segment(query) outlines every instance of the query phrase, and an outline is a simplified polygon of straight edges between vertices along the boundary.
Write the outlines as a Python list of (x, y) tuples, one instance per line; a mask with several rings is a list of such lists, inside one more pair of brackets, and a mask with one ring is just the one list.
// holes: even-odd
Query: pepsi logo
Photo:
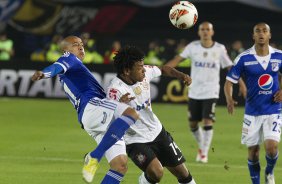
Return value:
[(267, 74), (264, 74), (260, 76), (258, 80), (258, 84), (261, 89), (265, 90), (269, 90), (273, 85), (273, 79), (271, 75)]

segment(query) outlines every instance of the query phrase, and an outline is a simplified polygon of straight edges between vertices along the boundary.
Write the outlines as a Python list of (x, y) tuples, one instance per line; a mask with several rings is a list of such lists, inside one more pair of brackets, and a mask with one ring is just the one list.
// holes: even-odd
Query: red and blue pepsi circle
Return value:
[(271, 75), (267, 74), (264, 74), (260, 76), (258, 80), (258, 84), (260, 88), (264, 90), (268, 90), (271, 89), (272, 85), (273, 87), (273, 79)]

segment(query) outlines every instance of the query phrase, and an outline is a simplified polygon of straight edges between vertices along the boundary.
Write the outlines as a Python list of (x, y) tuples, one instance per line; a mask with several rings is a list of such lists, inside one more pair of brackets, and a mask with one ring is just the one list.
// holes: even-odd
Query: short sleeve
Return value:
[(187, 58), (191, 57), (191, 44), (188, 44), (180, 54), (181, 57), (183, 58)]
[(222, 49), (220, 58), (221, 68), (226, 68), (232, 66), (233, 64), (230, 58), (227, 53), (227, 51), (224, 45), (222, 45)]
[(148, 65), (144, 65), (145, 70), (146, 70), (145, 74), (148, 79), (151, 80), (154, 78), (161, 76), (161, 70), (158, 68), (160, 67)]
[(244, 67), (244, 63), (240, 57), (239, 55), (235, 60), (236, 62), (235, 61), (234, 66), (232, 66), (226, 77), (226, 79), (232, 82), (233, 83), (238, 83), (239, 78), (240, 79), (242, 72), (244, 68), (242, 67)]

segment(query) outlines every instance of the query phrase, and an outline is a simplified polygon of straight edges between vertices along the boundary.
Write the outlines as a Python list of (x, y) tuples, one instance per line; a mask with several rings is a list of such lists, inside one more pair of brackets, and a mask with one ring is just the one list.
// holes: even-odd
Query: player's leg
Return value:
[[(111, 100), (108, 100), (104, 99), (99, 102), (100, 103), (98, 108), (100, 107), (103, 112), (100, 114), (102, 117), (102, 121), (100, 121), (100, 124), (103, 124), (103, 121), (107, 121), (112, 119), (112, 116), (114, 116), (114, 120), (113, 121), (109, 126), (103, 138), (95, 150), (90, 153), (91, 157), (98, 159), (99, 162), (101, 159), (107, 149), (108, 149), (123, 136), (125, 132), (130, 126), (130, 125), (134, 124), (138, 117), (138, 115), (135, 110), (129, 107), (128, 105)], [(111, 111), (112, 109), (112, 114), (105, 111), (105, 108), (110, 108)]]
[(215, 121), (215, 111), (216, 103), (217, 99), (209, 99), (207, 100), (203, 100), (203, 116), (203, 136), (202, 153), (201, 162), (206, 163), (208, 162), (208, 154), (210, 146), (212, 141), (213, 135), (213, 124)]
[[(106, 151), (122, 137), (131, 124), (135, 122), (137, 118), (137, 114), (134, 110), (130, 108), (125, 104), (119, 103), (114, 101), (110, 101), (103, 99), (105, 100), (98, 100), (94, 102), (89, 102), (85, 109), (83, 114), (82, 121), (84, 128), (87, 133), (94, 138), (101, 133), (104, 134), (103, 138), (98, 142), (100, 142), (94, 151), (90, 152), (85, 158), (85, 163), (83, 169), (83, 175), (84, 179), (88, 182), (92, 181), (99, 164), (98, 164), (100, 160)], [(111, 120), (116, 119), (113, 121)]]
[(199, 126), (199, 122), (201, 121), (202, 117), (202, 105), (200, 101), (199, 100), (195, 100), (190, 98), (188, 104), (188, 116), (189, 126), (193, 136), (195, 139), (198, 145), (198, 151), (196, 159), (197, 163), (198, 162), (201, 160), (202, 150), (203, 136), (203, 132), (201, 126)]
[(259, 145), (256, 145), (248, 147), (248, 166), (251, 178), (253, 184), (260, 184), (260, 171), (261, 169), (259, 159), (259, 153), (260, 149)]
[(248, 148), (248, 167), (251, 179), (253, 184), (259, 184), (260, 182), (260, 173), (261, 167), (260, 169), (259, 154), (260, 148), (259, 146), (262, 140), (261, 130), (263, 119), (262, 121), (261, 117), (257, 116), (244, 115), (244, 118), (242, 130), (242, 136), (241, 143), (246, 145)]
[(181, 164), (180, 164), (174, 167), (166, 167), (178, 180), (179, 184), (196, 184), (196, 183), (191, 174), (188, 170), (184, 163), (183, 163)]
[(105, 152), (105, 156), (108, 161), (110, 165), (110, 169), (109, 170), (103, 179), (101, 183), (102, 184), (110, 184), (108, 183), (115, 184), (119, 184), (122, 180), (127, 171), (127, 162), (126, 147), (124, 141), (122, 140), (124, 139), (120, 140), (116, 143), (109, 149)]
[(274, 173), (273, 171), (275, 166), (278, 159), (279, 152), (278, 151), (278, 145), (280, 141), (281, 131), (280, 125), (281, 121), (280, 119), (280, 115), (269, 115), (268, 121), (266, 121), (263, 125), (264, 143), (266, 154), (265, 159), (266, 157), (267, 165), (265, 169), (265, 182), (268, 184), (275, 184)]
[(195, 184), (195, 182), (185, 165), (185, 163), (184, 165), (185, 159), (180, 149), (174, 141), (171, 135), (163, 128), (161, 132), (158, 136), (154, 142), (151, 147), (154, 151), (163, 166), (165, 166), (177, 179), (179, 183), (191, 184)]
[(153, 151), (148, 144), (152, 144), (150, 143), (133, 143), (135, 144), (130, 144), (126, 146), (128, 155), (135, 164), (137, 166), (143, 171), (139, 178), (139, 184), (152, 184), (160, 182), (161, 179), (163, 175), (163, 167)]

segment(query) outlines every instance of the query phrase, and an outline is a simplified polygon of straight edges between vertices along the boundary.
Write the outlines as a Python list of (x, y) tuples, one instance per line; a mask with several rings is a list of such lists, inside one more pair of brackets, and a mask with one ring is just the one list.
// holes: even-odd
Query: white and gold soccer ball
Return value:
[(176, 27), (180, 29), (188, 29), (195, 25), (198, 19), (198, 13), (196, 7), (191, 3), (187, 1), (180, 1), (175, 4), (172, 7), (169, 13), (169, 18), (172, 24)]

